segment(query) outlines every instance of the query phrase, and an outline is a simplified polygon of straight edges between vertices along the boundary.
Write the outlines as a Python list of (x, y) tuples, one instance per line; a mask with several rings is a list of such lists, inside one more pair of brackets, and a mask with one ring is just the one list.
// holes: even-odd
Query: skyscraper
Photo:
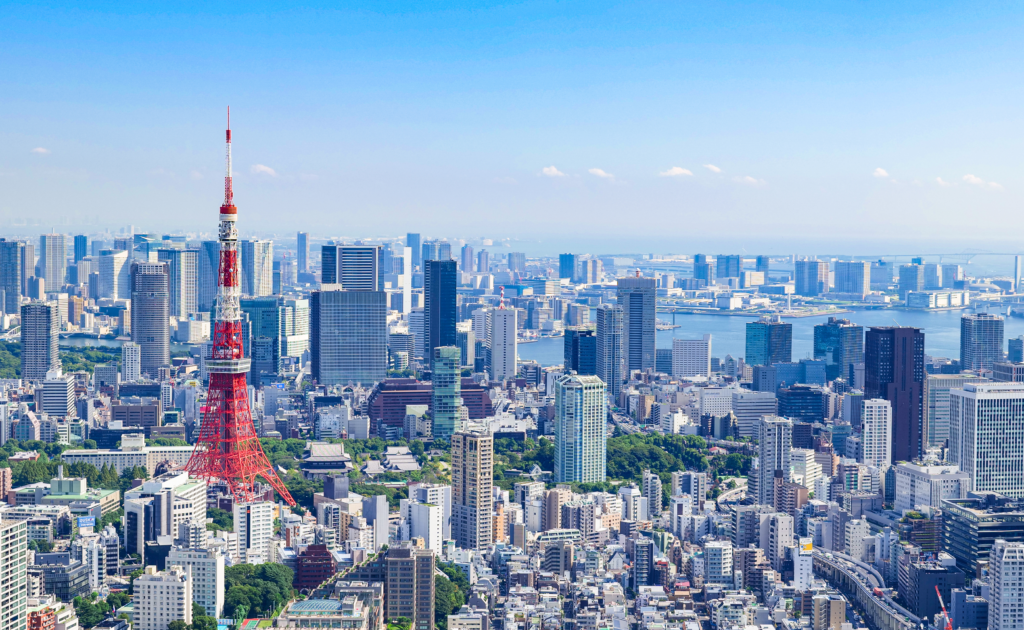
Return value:
[(386, 593), (392, 594), (386, 599), (386, 614), (380, 617), (390, 620), (404, 618), (410, 621), (410, 630), (430, 630), (434, 627), (435, 587), (435, 554), (429, 549), (420, 549), (404, 545), (389, 548), (385, 561), (385, 571)]
[(526, 257), (525, 253), (519, 252), (510, 252), (508, 255), (508, 265), (509, 271), (520, 272), (526, 272)]
[(861, 463), (883, 470), (892, 464), (891, 449), (892, 409), (889, 401), (882, 399), (869, 399), (863, 401), (861, 412), (861, 423), (862, 427), (861, 436), (862, 452)]
[(220, 253), (220, 245), (218, 241), (202, 241), (198, 256), (197, 285), (197, 310), (201, 312), (209, 312), (214, 309), (217, 292), (217, 281)]
[(35, 245), (31, 242), (25, 242), (21, 250), (22, 254), (21, 267), (22, 280), (21, 295), (24, 296), (28, 295), (28, 279), (35, 275), (36, 260), (35, 253)]
[(249, 240), (240, 242), (242, 294), (256, 297), (273, 295), (273, 242), (269, 240)]
[(457, 345), (456, 332), (457, 311), (456, 272), (456, 262), (451, 260), (425, 260), (424, 265), (424, 297), (425, 357), (433, 357), (433, 349), (442, 346), (453, 346)]
[(570, 373), (560, 377), (555, 384), (555, 481), (560, 482), (604, 482), (606, 478), (606, 441), (607, 399), (605, 382), (595, 376), (586, 376)]
[(768, 275), (770, 268), (770, 257), (765, 255), (760, 255), (756, 257), (755, 271), (760, 272), (765, 274), (765, 282), (768, 283)]
[(971, 492), (995, 492), (1012, 498), (1024, 498), (1024, 442), (1019, 437), (1024, 426), (1024, 383), (1001, 383), (977, 384), (968, 382), (961, 387), (950, 391), (950, 421), (949, 460), (971, 477)]
[(1020, 630), (1024, 625), (1021, 615), (1021, 603), (1024, 599), (1024, 543), (1017, 541), (1012, 542), (1002, 539), (997, 539), (992, 547), (989, 558), (989, 565), (991, 602), (988, 613), (988, 627), (992, 630)]
[(868, 330), (865, 337), (865, 380), (864, 399), (883, 398), (890, 402), (892, 409), (892, 445), (891, 456), (893, 462), (912, 461), (923, 455), (923, 391), (924, 369), (924, 334), (920, 329), (905, 327), (873, 327)]
[(127, 382), (135, 382), (141, 379), (141, 348), (137, 343), (131, 342), (124, 342), (122, 345), (122, 381)]
[(353, 382), (368, 385), (385, 378), (387, 373), (387, 294), (382, 291), (321, 290), (312, 292), (309, 303), (309, 339), (312, 377), (320, 384), (335, 385)]
[(377, 291), (380, 287), (380, 246), (340, 245), (323, 245), (322, 250), (322, 284), (340, 283), (345, 291)]
[(835, 274), (834, 291), (838, 293), (844, 293), (864, 295), (871, 291), (871, 263), (866, 261), (836, 261), (835, 266)]
[(925, 285), (924, 266), (920, 264), (908, 264), (899, 267), (898, 286), (898, 292), (901, 300), (906, 300), (908, 292), (913, 291), (920, 291), (924, 290)]
[(169, 284), (169, 277), (166, 263), (153, 263), (133, 261), (131, 267), (131, 339), (141, 347), (141, 371), (153, 378), (157, 377), (158, 369), (170, 365), (169, 310), (170, 305)]
[(864, 363), (863, 338), (863, 327), (852, 323), (846, 319), (830, 317), (827, 323), (819, 324), (814, 327), (814, 336), (813, 355), (815, 360), (824, 360), (826, 367), (826, 378), (830, 381), (840, 377), (846, 378), (848, 383), (852, 383), (853, 366)]
[(493, 436), (487, 433), (471, 432), (459, 432), (451, 436), (452, 477), (453, 492), (452, 519), (452, 533), (458, 547), (466, 549), (485, 549), (493, 542)]
[(772, 317), (762, 317), (758, 322), (750, 322), (746, 324), (746, 347), (745, 360), (746, 364), (751, 366), (762, 365), (769, 365), (773, 363), (788, 363), (792, 361), (792, 324), (783, 322), (778, 316)]
[(636, 370), (643, 370), (655, 368), (656, 298), (656, 279), (638, 276), (621, 278), (617, 282), (617, 296), (618, 304), (622, 309), (622, 354), (624, 362), (625, 376)]
[(309, 234), (305, 232), (297, 232), (297, 271), (300, 273), (308, 273), (309, 269), (309, 255), (310, 251), (309, 242)]
[(174, 249), (162, 248), (157, 250), (158, 261), (166, 263), (169, 275), (170, 315), (181, 319), (186, 318), (198, 311), (198, 272), (200, 251), (195, 249)]
[(1000, 316), (986, 313), (964, 314), (961, 319), (960, 350), (961, 370), (991, 370), (994, 363), (1002, 360), (1002, 352), (1004, 332), (1004, 319)]
[(775, 483), (775, 472), (780, 470), (785, 481), (790, 481), (790, 464), (792, 444), (793, 423), (785, 418), (774, 416), (767, 416), (762, 418), (759, 428), (758, 438), (758, 464), (757, 503), (764, 505), (774, 505)]
[(608, 304), (600, 304), (596, 310), (596, 335), (597, 339), (596, 364), (597, 376), (606, 384), (608, 393), (617, 398), (621, 389), (622, 381), (622, 336), (623, 316), (622, 307)]
[(795, 288), (794, 292), (798, 295), (813, 297), (829, 291), (829, 265), (827, 261), (811, 260), (795, 261)]
[(64, 282), (67, 262), (66, 255), (67, 250), (66, 243), (66, 234), (45, 234), (40, 236), (40, 247), (39, 258), (35, 276), (46, 279), (46, 290), (53, 292), (59, 291)]
[(84, 258), (88, 256), (88, 240), (86, 235), (76, 235), (74, 238), (74, 261), (76, 264)]
[(465, 273), (470, 273), (473, 271), (474, 263), (473, 247), (466, 243), (461, 249), (460, 264), (461, 271)]
[(24, 255), (24, 243), (19, 241), (13, 241), (5, 239), (0, 239), (0, 288), (3, 292), (4, 297), (3, 308), (3, 313), (14, 314), (19, 312), (20, 299), (23, 294), (22, 287), (22, 262)]
[(131, 295), (130, 268), (128, 261), (128, 252), (121, 250), (102, 250), (99, 259), (99, 297), (114, 299), (130, 299)]
[(448, 439), (455, 433), (461, 430), (461, 409), (463, 402), (461, 395), (461, 364), (460, 352), (457, 346), (441, 346), (433, 349), (432, 372), (432, 404), (431, 409), (433, 424), (433, 437)]
[(482, 250), (477, 253), (476, 260), (476, 271), (479, 273), (489, 273), (490, 267), (488, 250)]
[(718, 278), (737, 277), (741, 276), (742, 266), (742, 257), (739, 255), (719, 255), (716, 260), (716, 275)]
[(517, 319), (518, 311), (514, 309), (497, 308), (491, 311), (490, 323), (492, 328), (489, 336), (490, 346), (491, 377), (495, 380), (499, 380), (515, 377), (517, 372)]
[(421, 234), (417, 233), (407, 233), (406, 241), (405, 245), (411, 249), (412, 257), (412, 263), (414, 267), (422, 268)]
[(3, 595), (0, 599), (0, 630), (25, 630), (28, 618), (27, 611), (29, 551), (26, 520), (0, 520), (0, 576), (4, 576), (5, 584)]
[(564, 368), (568, 371), (573, 371), (580, 375), (596, 375), (597, 345), (596, 329), (589, 327), (570, 327), (565, 330), (564, 341)]
[(672, 375), (683, 378), (701, 376), (710, 378), (711, 370), (712, 334), (704, 334), (701, 339), (690, 339), (674, 338), (672, 349)]
[(58, 347), (58, 339), (60, 327), (60, 319), (56, 303), (46, 302), (32, 302), (21, 306), (21, 327), (20, 331), (21, 351), (21, 379), (29, 381), (43, 381), (49, 371), (61, 369)]
[(559, 278), (573, 279), (576, 277), (577, 255), (567, 253), (559, 255)]
[(715, 267), (709, 260), (707, 255), (701, 254), (694, 255), (693, 270), (693, 277), (695, 280), (704, 281), (705, 285), (712, 285), (715, 281)]

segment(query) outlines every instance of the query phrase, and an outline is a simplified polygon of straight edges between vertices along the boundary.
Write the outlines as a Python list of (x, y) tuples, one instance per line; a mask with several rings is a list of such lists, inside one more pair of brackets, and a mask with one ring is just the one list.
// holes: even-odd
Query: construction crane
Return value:
[(936, 585), (935, 588), (940, 604), (941, 609), (945, 620), (945, 625), (944, 630), (953, 630), (951, 622), (946, 610), (938, 585)]

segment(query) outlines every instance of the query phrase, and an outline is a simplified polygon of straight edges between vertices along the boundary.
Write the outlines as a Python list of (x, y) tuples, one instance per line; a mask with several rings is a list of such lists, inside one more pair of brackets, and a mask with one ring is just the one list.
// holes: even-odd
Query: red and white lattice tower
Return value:
[(228, 485), (236, 502), (250, 502), (256, 500), (254, 485), (260, 478), (270, 483), (283, 499), (294, 506), (295, 502), (264, 453), (255, 430), (249, 406), (246, 376), (250, 368), (250, 360), (243, 355), (240, 297), (240, 263), (237, 226), (237, 208), (233, 203), (230, 114), (228, 109), (228, 121), (224, 202), (220, 209), (219, 237), (220, 251), (215, 321), (213, 325), (212, 358), (205, 361), (210, 379), (206, 406), (195, 449), (185, 468), (194, 476), (209, 481), (218, 480)]

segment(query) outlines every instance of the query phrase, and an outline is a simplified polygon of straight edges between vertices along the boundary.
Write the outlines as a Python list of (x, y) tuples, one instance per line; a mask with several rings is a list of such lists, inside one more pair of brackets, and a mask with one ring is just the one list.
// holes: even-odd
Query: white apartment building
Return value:
[(990, 630), (1018, 630), (1024, 627), (1024, 543), (1007, 541), (1000, 539), (993, 545), (990, 555), (989, 571), (991, 582), (991, 598), (988, 621)]
[(711, 356), (712, 334), (704, 334), (702, 339), (686, 339), (674, 338), (672, 348), (672, 375), (679, 378), (702, 377), (711, 378)]
[[(442, 512), (442, 528), (441, 535), (444, 540), (451, 539), (452, 490), (450, 485), (437, 484), (422, 482), (410, 484), (408, 488), (409, 500), (441, 506)], [(540, 484), (540, 494), (543, 494), (543, 484)]]
[(764, 417), (760, 424), (758, 446), (759, 450), (758, 465), (758, 474), (757, 503), (763, 505), (774, 505), (774, 485), (775, 471), (782, 471), (783, 477), (787, 482), (791, 480), (791, 458), (793, 425), (791, 421), (777, 416)]
[(861, 439), (862, 453), (861, 463), (878, 468), (883, 469), (891, 465), (892, 408), (890, 401), (883, 399), (871, 399), (863, 401), (861, 413), (862, 429)]
[(135, 382), (141, 379), (141, 346), (134, 342), (125, 342), (122, 346), (122, 381), (127, 382)]
[(712, 541), (706, 543), (704, 547), (704, 556), (706, 568), (705, 578), (707, 583), (731, 585), (733, 581), (733, 547), (730, 541)]
[(185, 569), (179, 566), (171, 566), (167, 571), (157, 571), (155, 566), (150, 565), (145, 568), (144, 573), (134, 581), (134, 622), (133, 626), (135, 630), (166, 630), (170, 622), (180, 620), (188, 624), (192, 624), (192, 605), (193, 601), (192, 582)]
[(223, 611), (225, 587), (225, 557), (218, 549), (186, 548), (174, 546), (168, 554), (167, 564), (171, 566), (180, 566), (190, 573), (192, 580), (192, 601), (205, 609), (207, 616), (221, 618)]
[(28, 544), (27, 525), (26, 521), (0, 520), (0, 583), (5, 585), (0, 594), (0, 630), (20, 630), (26, 626), (27, 612), (27, 596)]
[(862, 519), (852, 519), (846, 523), (845, 529), (844, 548), (844, 553), (852, 557), (857, 560), (862, 560), (864, 555), (865, 548), (864, 543), (864, 539), (870, 535), (870, 529), (868, 523)]
[(942, 446), (950, 436), (950, 390), (959, 389), (968, 383), (986, 383), (990, 380), (971, 374), (927, 374), (923, 386), (924, 419), (923, 426), (925, 430), (925, 444), (934, 447)]
[(950, 437), (949, 460), (970, 476), (971, 482), (969, 490), (996, 492), (1012, 498), (1024, 497), (1024, 428), (1024, 383), (966, 384), (960, 389), (950, 390)]
[(491, 352), (491, 378), (498, 380), (515, 377), (517, 372), (517, 309), (498, 309), (491, 310), (490, 316), (491, 330), (489, 335)]
[(274, 532), (273, 519), (273, 502), (263, 502), (248, 503), (236, 502), (233, 506), (234, 532), (238, 539), (238, 555), (240, 563), (253, 564), (260, 564), (269, 560), (269, 544)]
[(813, 490), (815, 482), (822, 476), (822, 471), (821, 464), (815, 460), (815, 451), (808, 449), (799, 449), (795, 448), (790, 450), (791, 470), (791, 481), (800, 485)]
[(774, 392), (757, 392), (746, 390), (734, 390), (732, 394), (732, 411), (737, 418), (739, 437), (757, 438), (760, 420), (764, 417), (778, 415), (778, 401)]
[(971, 482), (968, 474), (959, 470), (956, 465), (924, 465), (906, 462), (901, 462), (895, 468), (895, 511), (901, 514), (921, 506), (941, 508), (943, 500), (955, 499), (965, 497)]

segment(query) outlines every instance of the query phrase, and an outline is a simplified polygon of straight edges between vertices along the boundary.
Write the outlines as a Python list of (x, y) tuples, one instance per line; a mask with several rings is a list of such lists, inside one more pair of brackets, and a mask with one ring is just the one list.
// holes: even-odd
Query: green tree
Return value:
[(447, 616), (458, 611), (465, 602), (465, 597), (462, 591), (458, 590), (454, 584), (446, 577), (435, 574), (435, 626), (441, 630), (447, 630)]
[(182, 620), (173, 620), (168, 625), (168, 630), (189, 630), (189, 624)]

